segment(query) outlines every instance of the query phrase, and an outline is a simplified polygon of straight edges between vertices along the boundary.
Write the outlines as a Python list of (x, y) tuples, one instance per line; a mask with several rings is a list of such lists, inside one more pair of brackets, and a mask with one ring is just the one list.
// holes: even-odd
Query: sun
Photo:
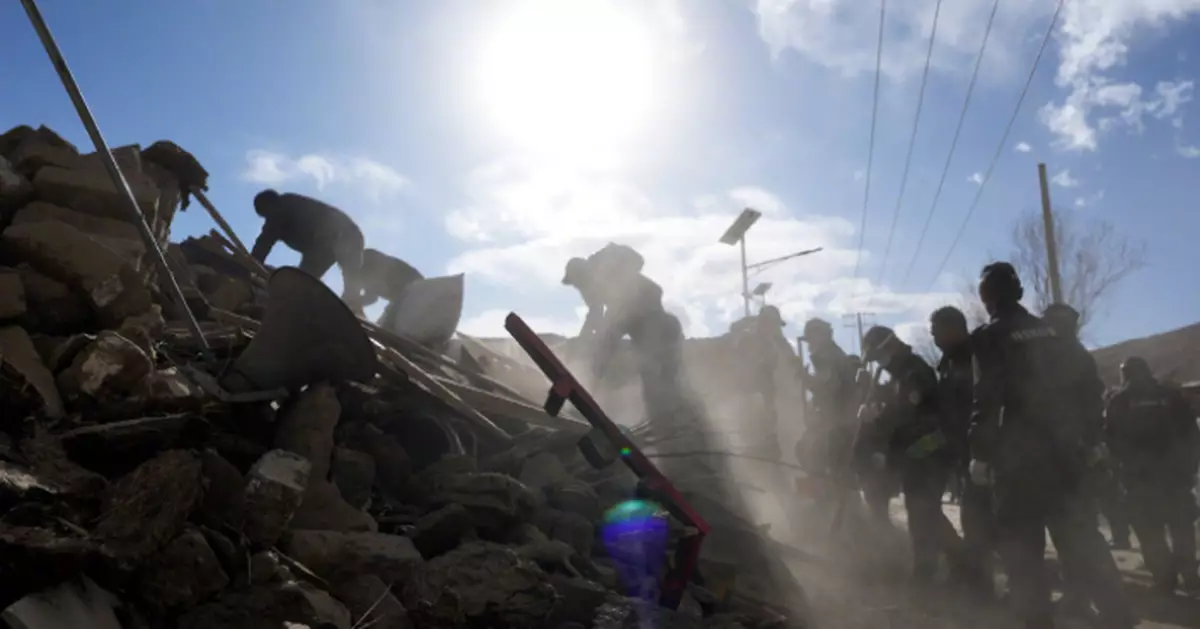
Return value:
[(521, 148), (545, 151), (564, 157), (619, 150), (645, 131), (654, 103), (656, 53), (653, 38), (643, 17), (616, 5), (610, 0), (523, 0), (498, 22), (484, 43), (478, 65), (479, 105), (498, 133)]

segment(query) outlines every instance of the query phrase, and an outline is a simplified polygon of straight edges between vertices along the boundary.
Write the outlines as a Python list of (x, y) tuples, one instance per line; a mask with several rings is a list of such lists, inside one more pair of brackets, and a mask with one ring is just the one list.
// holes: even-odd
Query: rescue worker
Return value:
[(782, 455), (779, 444), (779, 415), (776, 380), (780, 365), (790, 365), (795, 359), (795, 354), (781, 330), (786, 325), (778, 308), (774, 306), (763, 306), (757, 315), (746, 320), (741, 335), (746, 342), (741, 351), (751, 362), (753, 377), (752, 386), (762, 398), (759, 416), (760, 421), (754, 437), (757, 444), (754, 453), (767, 458), (777, 459)]
[(611, 244), (587, 259), (575, 258), (568, 262), (562, 284), (577, 287), (589, 308), (581, 335), (591, 339), (591, 375), (602, 382), (621, 339), (629, 335), (635, 352), (647, 417), (653, 423), (672, 420), (685, 411), (684, 405), (689, 401), (685, 395), (682, 368), (683, 335), (680, 320), (665, 311), (662, 302), (663, 291), (657, 284), (641, 273), (641, 255), (627, 246)]
[[(1113, 548), (1126, 550), (1130, 548), (1130, 527), (1124, 503), (1122, 488), (1107, 455), (1110, 448), (1106, 445), (1103, 424), (1103, 415), (1105, 392), (1102, 382), (1098, 379), (1089, 379), (1088, 389), (1080, 392), (1089, 414), (1094, 417), (1093, 434), (1089, 435), (1090, 445), (1098, 456), (1093, 457), (1092, 464), (1085, 479), (1085, 498), (1096, 501), (1098, 509), (1104, 516), (1110, 528), (1110, 544)], [(1079, 312), (1067, 304), (1053, 304), (1044, 310), (1044, 318), (1062, 337), (1073, 340), (1073, 350), (1090, 371), (1098, 371), (1095, 360), (1078, 339)]]
[(807, 345), (813, 373), (807, 378), (807, 385), (812, 394), (813, 417), (808, 421), (802, 442), (815, 451), (808, 454), (818, 460), (817, 466), (826, 472), (837, 473), (843, 470), (851, 450), (855, 426), (854, 419), (860, 400), (857, 381), (858, 367), (835, 342), (831, 325), (818, 317), (806, 321), (800, 342)]
[(1121, 587), (1120, 574), (1091, 513), (1075, 497), (1084, 473), (1087, 412), (1079, 407), (1078, 391), (1086, 388), (1086, 380), (1097, 377), (1073, 359), (1069, 340), (1061, 337), (1054, 328), (1022, 307), (1023, 287), (1015, 269), (1008, 262), (995, 262), (982, 268), (978, 293), (991, 319), (972, 333), (971, 342), (975, 372), (974, 399), (969, 437), (972, 460), (968, 469), (974, 484), (992, 484), (1001, 555), (1005, 563), (1011, 597), (1027, 629), (1044, 629), (1056, 626), (1044, 561), (1046, 527), (1062, 532), (1058, 551), (1063, 560), (1087, 567), (1081, 571), (1105, 627), (1128, 629), (1136, 624)]
[[(1175, 591), (1181, 576), (1185, 589), (1200, 590), (1200, 577), (1197, 573), (1195, 518), (1195, 505), (1191, 491), (1200, 458), (1200, 433), (1195, 416), (1180, 391), (1157, 382), (1145, 360), (1132, 355), (1121, 366), (1122, 388), (1109, 400), (1106, 412), (1110, 443), (1127, 489), (1133, 525), (1146, 563), (1158, 587), (1167, 592)], [(1169, 546), (1164, 531), (1169, 531), (1171, 540)]]
[(877, 468), (894, 465), (900, 476), (913, 557), (913, 579), (919, 583), (928, 583), (934, 577), (940, 556), (945, 555), (956, 568), (962, 563), (962, 542), (942, 510), (942, 501), (952, 462), (939, 406), (937, 377), (933, 369), (889, 328), (875, 325), (863, 337), (863, 360), (877, 363), (889, 374), (889, 401), (878, 416), (864, 426), (879, 446), (872, 457)]
[(953, 462), (953, 473), (960, 491), (960, 526), (964, 537), (963, 577), (970, 592), (985, 600), (995, 596), (993, 556), (996, 545), (996, 536), (990, 488), (969, 482), (968, 469), (970, 458), (968, 435), (973, 395), (973, 372), (970, 339), (966, 317), (962, 311), (952, 306), (946, 306), (934, 311), (930, 318), (930, 331), (934, 342), (942, 355), (937, 367), (941, 408), (948, 443)]

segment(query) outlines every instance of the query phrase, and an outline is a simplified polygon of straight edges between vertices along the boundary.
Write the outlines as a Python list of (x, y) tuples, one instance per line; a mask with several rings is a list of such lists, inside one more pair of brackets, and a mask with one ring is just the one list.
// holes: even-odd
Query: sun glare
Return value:
[(485, 43), (479, 65), (480, 105), (496, 128), (509, 141), (521, 147), (569, 157), (614, 150), (638, 135), (646, 126), (653, 103), (655, 53), (651, 34), (640, 15), (626, 11), (605, 0), (525, 0), (499, 21)]

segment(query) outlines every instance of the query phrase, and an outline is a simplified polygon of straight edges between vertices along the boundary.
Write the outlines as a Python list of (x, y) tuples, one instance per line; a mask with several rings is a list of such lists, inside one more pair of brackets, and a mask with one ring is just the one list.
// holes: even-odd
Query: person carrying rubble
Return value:
[(1012, 264), (997, 261), (982, 268), (978, 294), (991, 319), (970, 335), (975, 375), (974, 398), (969, 439), (972, 460), (968, 469), (973, 483), (992, 486), (999, 536), (999, 549), (1006, 568), (1012, 600), (1027, 629), (1047, 629), (1056, 626), (1044, 558), (1046, 528), (1057, 531), (1059, 557), (1080, 566), (1079, 576), (1088, 580), (1088, 590), (1098, 607), (1102, 625), (1111, 628), (1132, 628), (1136, 623), (1121, 586), (1120, 573), (1097, 526), (1095, 515), (1077, 499), (1088, 456), (1085, 440), (1090, 419), (1079, 403), (1079, 391), (1086, 389), (1086, 380), (1096, 377), (1073, 358), (1069, 341), (1043, 320), (1022, 307), (1023, 286)]
[[(1200, 592), (1200, 576), (1197, 571), (1195, 520), (1196, 506), (1191, 492), (1200, 459), (1200, 434), (1195, 415), (1180, 392), (1157, 381), (1144, 359), (1132, 355), (1121, 366), (1122, 387), (1108, 402), (1106, 412), (1109, 440), (1127, 490), (1132, 520), (1146, 564), (1159, 588), (1168, 593), (1176, 590), (1181, 576), (1186, 589)], [(1170, 532), (1171, 544), (1167, 543), (1165, 532)]]
[(964, 540), (963, 573), (964, 584), (972, 594), (985, 601), (995, 596), (993, 557), (996, 546), (996, 534), (991, 491), (988, 487), (971, 483), (967, 473), (970, 460), (968, 435), (973, 395), (973, 368), (968, 325), (964, 312), (952, 306), (945, 306), (933, 312), (930, 318), (930, 330), (933, 341), (942, 354), (936, 367), (939, 383), (940, 408), (953, 466), (952, 473), (960, 490), (960, 525)]
[(683, 333), (679, 319), (664, 310), (661, 287), (641, 273), (644, 262), (640, 254), (628, 246), (611, 243), (586, 259), (574, 258), (568, 262), (562, 283), (577, 288), (589, 309), (580, 333), (591, 354), (591, 377), (602, 382), (623, 337), (629, 336), (634, 349), (648, 419), (652, 422), (670, 421), (686, 410), (687, 397), (684, 390), (684, 376), (682, 367)]
[(919, 583), (930, 583), (935, 575), (939, 557), (944, 555), (956, 570), (961, 566), (963, 553), (962, 542), (942, 509), (942, 498), (953, 464), (940, 407), (937, 378), (934, 370), (889, 328), (875, 325), (863, 337), (863, 359), (877, 364), (890, 375), (888, 403), (873, 417), (864, 417), (863, 433), (877, 446), (871, 457), (876, 468), (892, 465), (900, 475), (913, 557), (913, 579)]

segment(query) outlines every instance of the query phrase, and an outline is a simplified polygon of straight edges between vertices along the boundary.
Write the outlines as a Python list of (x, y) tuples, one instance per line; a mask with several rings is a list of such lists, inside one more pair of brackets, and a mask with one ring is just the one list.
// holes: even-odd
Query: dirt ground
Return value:
[[(820, 561), (793, 562), (793, 569), (808, 593), (818, 629), (1013, 629), (1020, 626), (1002, 603), (983, 605), (974, 603), (951, 582), (918, 589), (905, 582), (907, 555), (904, 510), (898, 502), (893, 502), (893, 519), (897, 526), (894, 535), (851, 535), (840, 545), (841, 551), (826, 551)], [(1150, 579), (1136, 544), (1131, 551), (1114, 551), (1114, 555), (1125, 577), (1126, 589), (1138, 615), (1142, 620), (1138, 629), (1200, 629), (1200, 598), (1179, 593), (1169, 598), (1150, 590)], [(1060, 615), (1060, 626), (1069, 629), (1091, 627), (1087, 620)], [(948, 503), (944, 508), (953, 523), (958, 521), (957, 506)], [(1057, 561), (1051, 548), (1047, 558), (1053, 568)]]

